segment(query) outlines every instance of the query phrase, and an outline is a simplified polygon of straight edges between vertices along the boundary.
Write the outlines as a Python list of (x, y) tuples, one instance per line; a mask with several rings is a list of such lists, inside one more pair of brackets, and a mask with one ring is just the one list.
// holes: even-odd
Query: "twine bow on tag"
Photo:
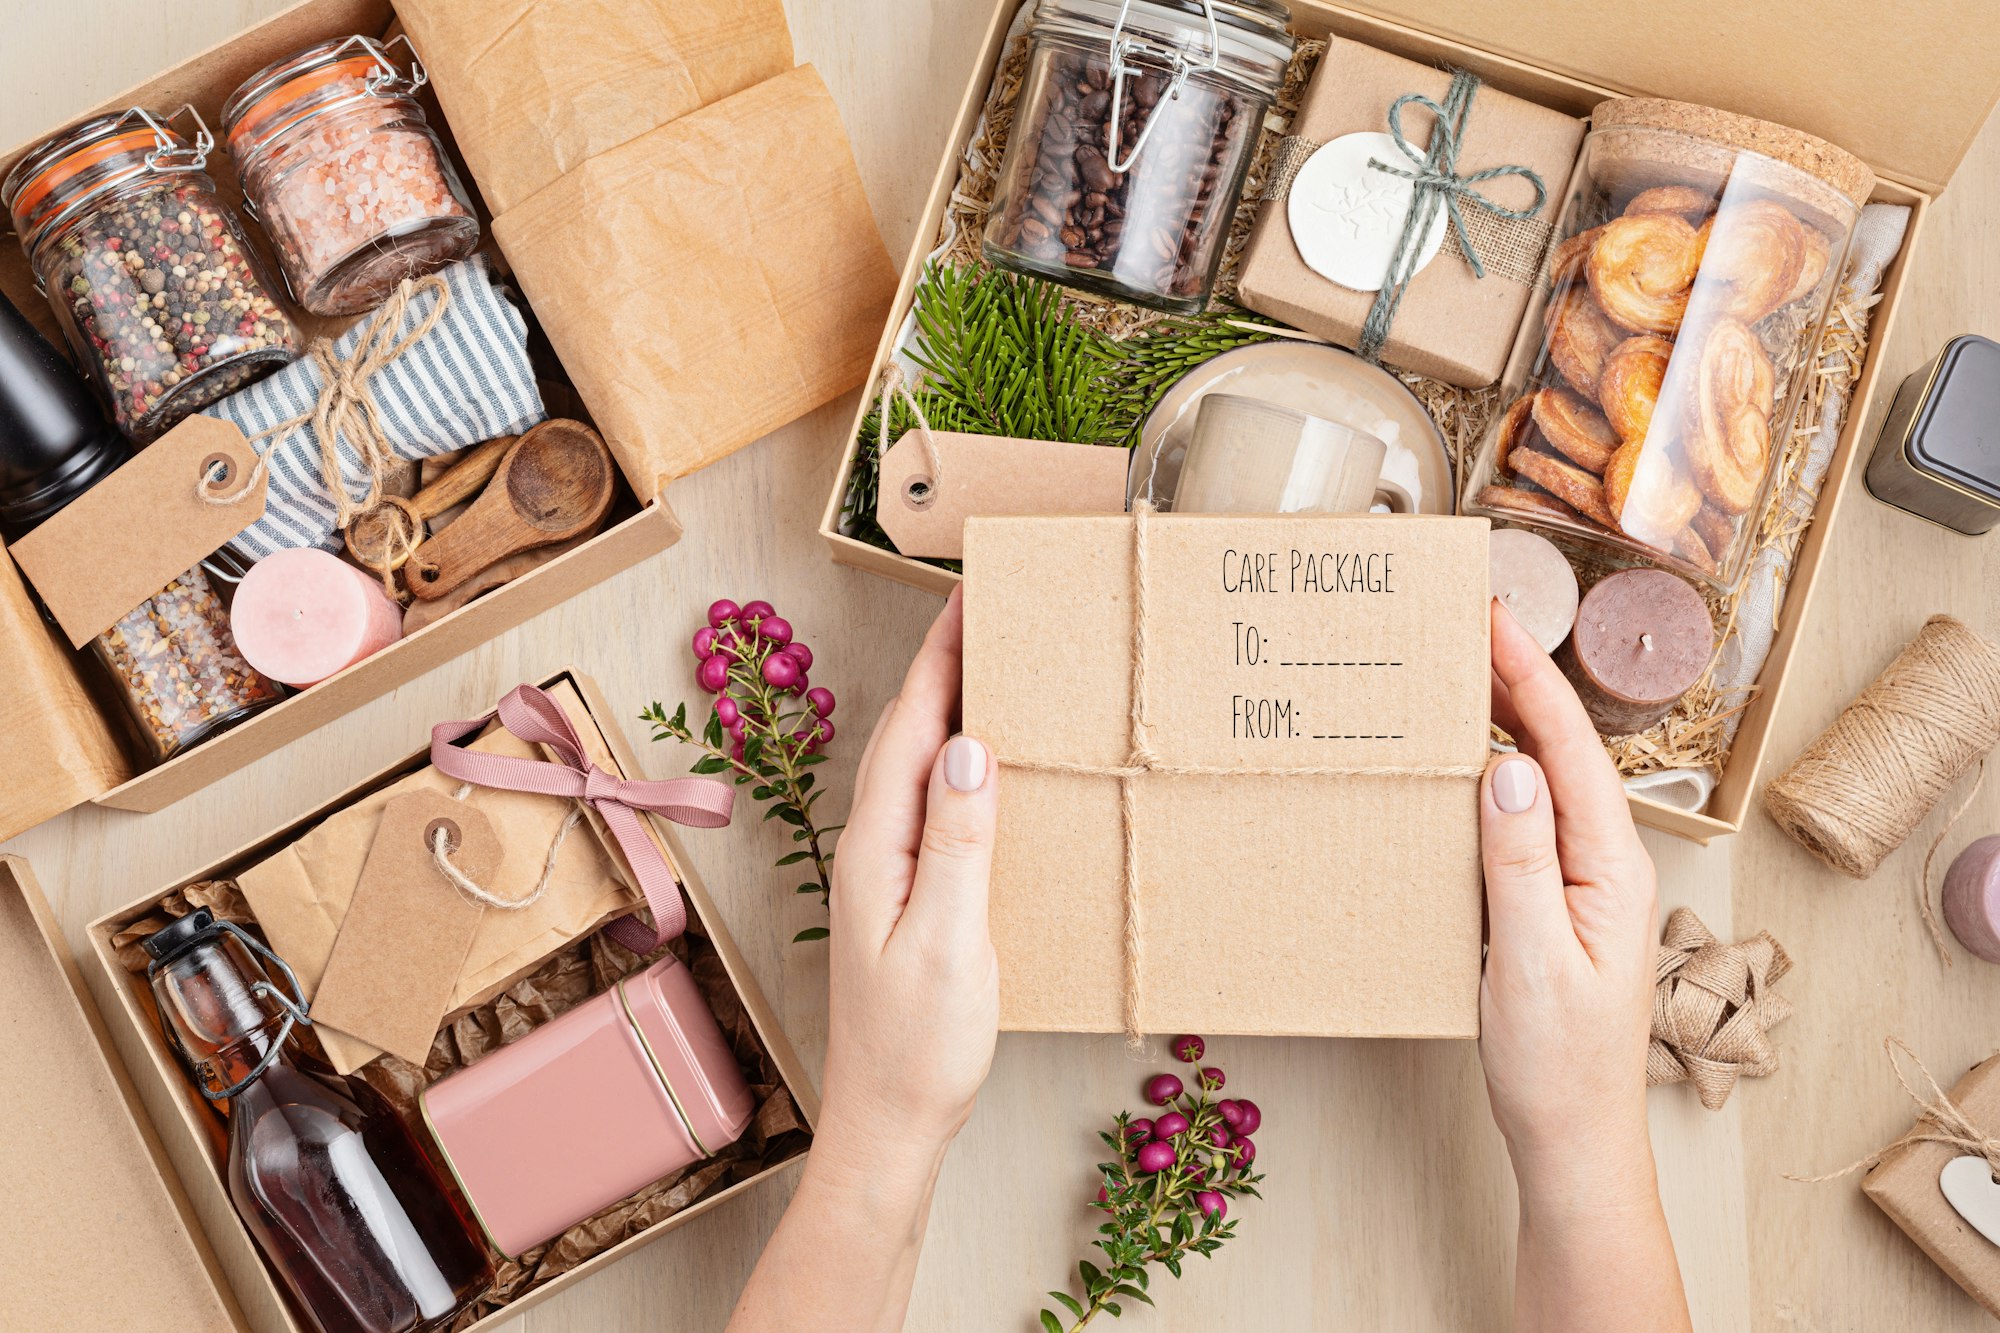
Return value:
[(1771, 988), (1792, 967), (1790, 958), (1768, 931), (1730, 945), (1718, 940), (1689, 908), (1679, 907), (1670, 915), (1656, 961), (1657, 975), (1647, 1067), (1647, 1086), (1691, 1081), (1705, 1109), (1720, 1110), (1741, 1076), (1762, 1077), (1778, 1069), (1778, 1054), (1766, 1031), (1792, 1013), (1791, 1003)]
[[(450, 288), (443, 277), (435, 274), (419, 279), (404, 279), (390, 298), (375, 311), (349, 358), (337, 354), (335, 338), (316, 338), (305, 351), (319, 371), (319, 393), (313, 409), (250, 435), (250, 443), (279, 439), (310, 422), (320, 450), (320, 474), (336, 511), (335, 527), (344, 528), (359, 513), (381, 500), (383, 478), (396, 460), (369, 387), (371, 379), (431, 333), (451, 303)], [(239, 504), (250, 495), (267, 468), (268, 447), (255, 450), (258, 461), (233, 491), (217, 491), (214, 475), (204, 475), (196, 484), (197, 497), (215, 507)], [(350, 496), (344, 476), (340, 446), (343, 440), (355, 451), (368, 479), (367, 491), (358, 503)], [(426, 295), (435, 299), (408, 332), (398, 332), (413, 300)], [(385, 574), (385, 587), (394, 591)]]
[[(1388, 132), (1412, 166), (1408, 169), (1370, 158), (1369, 168), (1412, 181), (1415, 193), (1382, 284), (1363, 326), (1356, 352), (1369, 361), (1378, 360), (1401, 301), (1419, 266), (1419, 258), (1440, 206), (1446, 211), (1461, 251), (1477, 278), (1486, 277), (1485, 265), (1473, 241), (1461, 209), (1462, 203), (1512, 222), (1533, 220), (1547, 201), (1547, 188), (1537, 173), (1523, 165), (1501, 165), (1462, 175), (1457, 172), (1457, 160), (1470, 111), (1481, 81), (1468, 71), (1456, 70), (1442, 104), (1414, 91), (1400, 96), (1388, 107)], [(1505, 207), (1478, 191), (1477, 186), (1507, 176), (1518, 176), (1532, 185), (1536, 196), (1533, 205), (1523, 211)], [(1411, 103), (1432, 112), (1434, 121), (1428, 150), (1417, 149), (1402, 131), (1401, 111)]]
[[(2000, 1179), (2000, 1139), (1986, 1132), (1942, 1088), (1907, 1043), (1895, 1036), (1885, 1037), (1882, 1045), (1900, 1085), (1920, 1110), (1917, 1125), (1892, 1143), (1834, 1172), (1808, 1177), (1787, 1174), (1785, 1178), (1802, 1183), (1818, 1183), (1843, 1177), (1860, 1170), (1871, 1169), (1895, 1151), (1917, 1143), (1938, 1143), (1984, 1159)], [(1898, 1054), (1908, 1057), (1929, 1093), (1920, 1092), (1904, 1069)]]
[[(495, 710), (477, 719), (439, 724), (432, 729), (431, 760), (440, 773), (481, 787), (546, 795), (587, 804), (598, 812), (623, 851), (654, 920), (650, 928), (635, 914), (622, 917), (605, 928), (611, 939), (642, 955), (683, 933), (687, 920), (677, 881), (660, 848), (646, 830), (639, 811), (648, 811), (688, 827), (715, 828), (729, 824), (734, 792), (730, 785), (700, 776), (656, 781), (622, 779), (591, 762), (566, 714), (555, 700), (538, 687), (522, 684), (502, 699)], [(456, 742), (479, 731), (494, 718), (520, 741), (551, 748), (559, 756), (557, 763), (523, 759), (458, 748)], [(556, 841), (576, 822), (574, 811)]]

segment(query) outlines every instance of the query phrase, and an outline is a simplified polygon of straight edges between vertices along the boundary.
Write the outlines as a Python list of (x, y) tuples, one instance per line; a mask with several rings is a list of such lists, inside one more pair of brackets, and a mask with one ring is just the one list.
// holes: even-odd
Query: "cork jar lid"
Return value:
[[(1662, 130), (1672, 132), (1738, 152), (1751, 152), (1780, 161), (1826, 184), (1857, 207), (1866, 203), (1873, 192), (1875, 175), (1862, 159), (1814, 135), (1780, 124), (1696, 104), (1657, 98), (1618, 98), (1600, 103), (1591, 114), (1592, 133), (1622, 129)], [(1710, 163), (1713, 150), (1690, 145), (1688, 167), (1698, 169)]]

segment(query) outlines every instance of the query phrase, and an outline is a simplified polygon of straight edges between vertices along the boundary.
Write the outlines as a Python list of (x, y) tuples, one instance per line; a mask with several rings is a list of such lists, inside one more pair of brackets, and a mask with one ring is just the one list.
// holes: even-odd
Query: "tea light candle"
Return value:
[(1603, 578), (1582, 598), (1573, 632), (1556, 659), (1577, 692), (1598, 731), (1608, 737), (1641, 731), (1665, 714), (1699, 680), (1709, 664), (1715, 647), (1714, 625), (1704, 600), (1690, 583), (1661, 569), (1624, 569)]
[(280, 551), (256, 563), (239, 585), (231, 611), (231, 628), (240, 653), (251, 666), (268, 677), (300, 688), (319, 682), (396, 641), (401, 635), (401, 610), (372, 577), (323, 550), (304, 548)]
[(1489, 536), (1490, 589), (1545, 651), (1552, 653), (1569, 636), (1578, 611), (1580, 587), (1567, 558), (1546, 538), (1519, 528), (1495, 528)]
[(1968, 951), (1987, 961), (2000, 962), (2000, 835), (1990, 835), (1974, 841), (1957, 856), (1946, 875), (1942, 895), (1943, 914), (1951, 930)]

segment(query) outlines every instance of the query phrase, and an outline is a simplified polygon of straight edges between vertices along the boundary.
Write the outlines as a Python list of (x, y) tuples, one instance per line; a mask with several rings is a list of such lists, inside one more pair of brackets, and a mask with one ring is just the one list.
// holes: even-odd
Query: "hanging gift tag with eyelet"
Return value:
[(880, 460), (877, 521), (902, 555), (954, 559), (962, 556), (964, 520), (974, 516), (1123, 513), (1131, 454), (1126, 448), (942, 431), (931, 432), (935, 463), (919, 428), (906, 431)]
[(1984, 1158), (1974, 1155), (1962, 1155), (1948, 1162), (1940, 1174), (1940, 1189), (1946, 1199), (1961, 1217), (1991, 1243), (2000, 1246), (2000, 1182), (1996, 1182), (1992, 1168)]
[(229, 422), (200, 415), (189, 417), (8, 548), (72, 644), (81, 648), (264, 516), (268, 481), (242, 431)]
[(483, 812), (438, 790), (418, 790), (391, 799), (383, 808), (377, 830), (336, 937), (311, 1007), (314, 1021), (420, 1065), (427, 1059), (435, 1033), (447, 1013), (484, 908), (448, 879), (437, 864), (433, 842), (438, 830), (445, 832), (448, 861), (472, 883), (504, 897), (506, 891), (490, 882), (503, 857), (499, 837)]

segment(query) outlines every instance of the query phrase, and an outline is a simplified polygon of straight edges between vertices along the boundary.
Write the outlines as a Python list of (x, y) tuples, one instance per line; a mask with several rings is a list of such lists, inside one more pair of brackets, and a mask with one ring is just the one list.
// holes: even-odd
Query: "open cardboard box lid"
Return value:
[[(1820, 136), (1864, 159), (1878, 174), (1936, 195), (1955, 172), (2000, 94), (2000, 48), (1991, 7), (1982, 0), (1915, 0), (1898, 6), (1819, 0), (1689, 0), (1644, 6), (1625, 0), (1368, 0), (1355, 10), (1624, 94), (1680, 99), (1779, 122)], [(1312, 7), (1300, 7), (1294, 16), (1308, 22)]]
[(15, 1206), (0, 1210), (0, 1254), (32, 1257), (0, 1299), (0, 1324), (57, 1333), (150, 1328), (205, 1330), (246, 1327), (150, 1126), (136, 1108), (136, 1097), (27, 861), (0, 855), (0, 1023), (16, 1059), (13, 1075), (0, 1084), (0, 1140), (9, 1152), (3, 1167)]

